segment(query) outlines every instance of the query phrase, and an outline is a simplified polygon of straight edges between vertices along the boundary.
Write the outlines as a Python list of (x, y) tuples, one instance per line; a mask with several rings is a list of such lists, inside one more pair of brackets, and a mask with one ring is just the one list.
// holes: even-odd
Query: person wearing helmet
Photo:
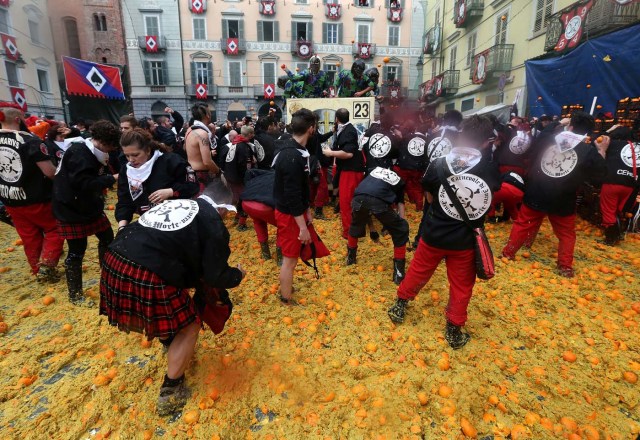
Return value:
[(309, 67), (310, 68), (298, 73), (294, 73), (285, 67), (284, 69), (289, 79), (294, 82), (303, 82), (302, 98), (316, 98), (328, 96), (328, 90), (331, 85), (329, 77), (326, 72), (320, 69), (321, 61), (319, 57), (315, 55), (310, 58)]
[(360, 97), (364, 96), (375, 88), (376, 84), (365, 74), (366, 65), (362, 59), (356, 59), (353, 64), (350, 71), (345, 69), (341, 70), (336, 77), (334, 86), (336, 87), (338, 97)]
[(293, 98), (298, 98), (302, 97), (303, 90), (304, 86), (304, 82), (300, 81), (295, 81), (291, 80), (288, 76), (284, 75), (278, 78), (277, 83), (277, 87), (284, 90), (284, 99)]
[(358, 82), (358, 89), (365, 89), (368, 85), (365, 79), (366, 77), (375, 84), (373, 90), (369, 92), (367, 96), (373, 96), (378, 97), (380, 93), (380, 90), (378, 85), (379, 81), (379, 71), (375, 66), (364, 71), (364, 75)]

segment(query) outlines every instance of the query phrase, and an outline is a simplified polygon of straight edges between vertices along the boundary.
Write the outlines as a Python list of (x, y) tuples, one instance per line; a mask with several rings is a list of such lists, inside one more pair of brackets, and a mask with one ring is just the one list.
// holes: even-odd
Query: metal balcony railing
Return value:
[[(167, 49), (166, 38), (163, 36), (158, 36), (157, 39), (158, 47), (158, 51), (163, 51)], [(146, 36), (138, 36), (138, 45), (140, 49), (146, 50)]]
[(459, 86), (460, 72), (459, 70), (448, 70), (442, 73), (442, 95), (450, 96), (456, 94), (458, 90)]
[[(207, 87), (207, 93), (208, 97), (212, 98), (216, 98), (218, 94), (217, 85), (213, 84), (208, 84)], [(185, 85), (185, 93), (189, 96), (196, 96), (197, 94), (196, 92), (197, 84), (193, 84), (189, 85)]]
[[(514, 44), (500, 44), (492, 47), (486, 51), (485, 74), (487, 79), (497, 78), (496, 73), (501, 73), (510, 71), (512, 66)], [(470, 79), (473, 79), (474, 70), (473, 67), (470, 71)]]
[[(246, 53), (247, 47), (247, 40), (243, 38), (238, 38), (238, 48), (237, 50), (238, 54), (242, 54)], [(228, 39), (226, 38), (221, 38), (221, 47), (223, 54), (228, 55), (232, 55), (232, 54), (228, 47)]]
[(399, 87), (399, 94), (398, 98), (405, 97), (409, 96), (408, 95), (408, 89), (409, 88), (405, 87), (384, 84), (380, 86), (380, 95), (385, 97), (386, 98), (391, 98), (391, 92), (395, 87)]
[(250, 98), (252, 93), (252, 86), (221, 86), (217, 86), (217, 94), (218, 98)]
[(423, 53), (427, 55), (433, 55), (437, 54), (440, 50), (441, 46), (441, 28), (438, 24), (427, 31), (425, 35), (424, 48)]
[[(264, 84), (254, 84), (253, 87), (253, 95), (255, 99), (262, 99), (264, 96)], [(275, 89), (275, 96), (278, 97), (282, 97), (284, 91), (276, 86)]]
[[(352, 54), (366, 60), (366, 59), (375, 57), (376, 52), (376, 44), (372, 43), (371, 44), (367, 43), (357, 43), (357, 42), (352, 45)], [(361, 48), (360, 44), (369, 44), (369, 54), (368, 58), (363, 57), (361, 53)]]
[(466, 27), (469, 22), (475, 18), (482, 17), (484, 8), (484, 0), (456, 0), (453, 10), (453, 20), (457, 27), (460, 28)]

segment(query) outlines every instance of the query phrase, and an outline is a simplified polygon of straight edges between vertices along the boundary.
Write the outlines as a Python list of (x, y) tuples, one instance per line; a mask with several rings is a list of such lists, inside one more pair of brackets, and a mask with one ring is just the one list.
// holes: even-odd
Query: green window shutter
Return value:
[(238, 20), (238, 38), (240, 39), (244, 39), (244, 20)]
[(323, 44), (327, 44), (328, 42), (328, 30), (327, 32), (328, 25), (327, 23), (323, 23), (322, 26), (322, 42)]
[(294, 22), (291, 22), (292, 27), (291, 28), (291, 40), (293, 41), (297, 41), (297, 22), (293, 21)]
[(225, 41), (229, 38), (228, 26), (228, 22), (226, 19), (222, 19), (222, 36)]
[(280, 41), (279, 30), (279, 23), (280, 22), (276, 21), (274, 23), (273, 21), (274, 31), (273, 29), (274, 35), (274, 42), (278, 42)]
[(402, 83), (402, 66), (398, 66), (396, 72), (396, 79), (401, 86)]
[(168, 63), (164, 61), (162, 63), (162, 84), (160, 85), (167, 85), (170, 83), (169, 78)]
[(383, 66), (382, 71), (382, 79), (383, 81), (387, 81), (388, 75), (388, 70), (387, 66)]
[(212, 62), (208, 62), (207, 65), (207, 83), (208, 85), (212, 85), (214, 83), (213, 78), (213, 64)]
[(145, 79), (145, 84), (147, 85), (151, 85), (151, 63), (148, 61), (144, 61), (143, 64), (143, 68)]
[(264, 37), (263, 30), (264, 26), (262, 21), (257, 21), (257, 35), (258, 41), (264, 41)]
[(307, 25), (307, 40), (309, 41), (313, 41), (313, 22), (308, 22)]
[(194, 85), (198, 83), (197, 77), (196, 64), (193, 60), (191, 63), (190, 61), (191, 77), (191, 84)]
[(343, 24), (341, 23), (339, 24), (338, 25), (338, 44), (342, 44), (343, 42)]

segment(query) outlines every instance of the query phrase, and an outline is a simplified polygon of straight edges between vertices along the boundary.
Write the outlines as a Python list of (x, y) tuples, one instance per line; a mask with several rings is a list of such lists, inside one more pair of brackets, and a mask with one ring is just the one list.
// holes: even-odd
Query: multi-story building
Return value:
[(2, 74), (0, 92), (0, 100), (26, 105), (28, 113), (57, 118), (63, 118), (62, 99), (59, 86), (54, 53), (52, 33), (48, 20), (49, 14), (46, 2), (33, 0), (7, 0), (0, 3), (0, 33), (4, 34), (2, 38)]
[(139, 117), (163, 115), (166, 105), (184, 114), (186, 113), (188, 102), (185, 92), (185, 79), (182, 58), (179, 12), (185, 0), (121, 0), (131, 89), (131, 98), (134, 114)]
[[(608, 0), (594, 0), (590, 2), (574, 3), (575, 0), (492, 0), (457, 0), (451, 1), (439, 0), (429, 5), (423, 51), (425, 59), (424, 72), (425, 83), (421, 85), (422, 92), (426, 94), (431, 107), (437, 114), (453, 108), (467, 112), (491, 106), (510, 105), (517, 99), (518, 109), (526, 111), (526, 88), (525, 61), (567, 48), (557, 48), (562, 35), (574, 32), (570, 27), (577, 25), (581, 35), (570, 34), (570, 38), (577, 38), (579, 43), (580, 35), (592, 37), (609, 32), (638, 21), (640, 5)], [(570, 14), (581, 5), (589, 3), (592, 7), (582, 19), (576, 19), (566, 27), (561, 20), (563, 14)]]
[[(153, 114), (165, 104), (181, 110), (199, 100), (207, 102), (219, 120), (266, 112), (271, 99), (265, 99), (265, 84), (275, 84), (283, 63), (292, 70), (308, 68), (308, 59), (315, 53), (322, 59), (322, 68), (334, 75), (340, 69), (349, 68), (356, 57), (364, 58), (368, 66), (381, 66), (382, 94), (390, 94), (389, 84), (399, 88), (405, 97), (422, 81), (420, 57), (424, 30), (424, 3), (405, 0), (325, 0), (317, 3), (306, 0), (223, 0), (214, 2), (205, 0), (127, 1), (125, 17), (128, 53), (131, 70), (132, 96), (136, 113)], [(160, 53), (145, 45), (145, 38), (158, 34)], [(281, 105), (281, 90), (276, 90), (274, 101)], [(198, 84), (206, 85), (206, 95), (198, 92)], [(160, 25), (149, 27), (150, 20)]]

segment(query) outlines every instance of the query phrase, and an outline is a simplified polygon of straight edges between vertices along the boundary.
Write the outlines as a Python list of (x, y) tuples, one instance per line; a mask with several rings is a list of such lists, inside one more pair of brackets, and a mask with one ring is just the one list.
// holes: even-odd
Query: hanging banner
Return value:
[(436, 76), (434, 79), (433, 89), (433, 93), (438, 97), (442, 96), (443, 94), (443, 84), (444, 74), (443, 74)]
[(27, 102), (24, 88), (10, 87), (10, 92), (13, 102), (19, 106), (23, 112), (27, 110)]
[(555, 51), (561, 51), (573, 48), (578, 45), (581, 39), (588, 14), (593, 5), (593, 0), (591, 0), (586, 3), (578, 4), (569, 11), (563, 14), (560, 19), (563, 27), (561, 35), (555, 47)]
[(196, 14), (201, 14), (205, 12), (206, 8), (206, 0), (190, 0), (190, 11)]
[(11, 60), (18, 60), (20, 57), (20, 53), (18, 50), (15, 37), (2, 33), (0, 33), (2, 44), (3, 49), (4, 47), (6, 57)]
[(88, 97), (111, 99), (125, 99), (119, 68), (63, 56), (63, 65), (67, 92), (71, 95), (90, 96)]
[(472, 82), (475, 84), (483, 84), (486, 78), (487, 58), (490, 50), (485, 50), (474, 57), (473, 73)]
[(402, 16), (403, 10), (402, 8), (391, 8), (390, 11), (389, 17), (391, 22), (399, 22), (402, 20)]
[(275, 13), (275, 1), (273, 0), (262, 0), (260, 3), (260, 13), (263, 15), (274, 15)]
[(389, 89), (390, 98), (393, 100), (397, 100), (401, 98), (401, 90), (399, 86), (390, 86)]
[(239, 53), (239, 42), (238, 38), (228, 38), (227, 41), (227, 54), (230, 55), (238, 55)]
[(358, 54), (359, 58), (363, 59), (367, 59), (371, 58), (371, 44), (369, 43), (358, 43)]
[(275, 84), (264, 84), (263, 88), (264, 96), (265, 99), (271, 99), (275, 98)]
[(154, 35), (148, 35), (150, 36), (145, 36), (145, 45), (146, 51), (150, 53), (154, 53), (158, 52), (158, 37)]
[(208, 89), (207, 84), (205, 84), (199, 83), (201, 84), (196, 84), (196, 90), (195, 88), (196, 94), (196, 99), (205, 100), (207, 99), (208, 95)]
[(466, 0), (457, 0), (454, 6), (454, 22), (456, 27), (460, 27), (464, 26), (467, 17), (467, 13)]
[(310, 42), (306, 41), (298, 41), (297, 44), (298, 45), (297, 50), (297, 55), (301, 58), (310, 58), (312, 55), (312, 47)]
[(339, 19), (341, 15), (341, 5), (337, 4), (327, 4), (327, 9), (326, 16), (331, 19)]

